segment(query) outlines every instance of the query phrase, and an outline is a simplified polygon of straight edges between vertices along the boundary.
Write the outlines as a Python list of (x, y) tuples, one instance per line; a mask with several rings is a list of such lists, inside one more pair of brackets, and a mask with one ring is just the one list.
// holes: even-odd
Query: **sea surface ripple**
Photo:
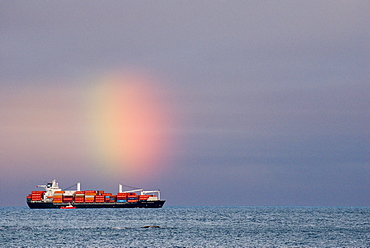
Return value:
[(0, 247), (7, 247), (370, 247), (370, 207), (255, 207), (247, 206), (245, 207), (164, 207), (160, 209), (76, 209), (72, 210), (50, 209), (29, 209), (25, 207), (0, 207)]

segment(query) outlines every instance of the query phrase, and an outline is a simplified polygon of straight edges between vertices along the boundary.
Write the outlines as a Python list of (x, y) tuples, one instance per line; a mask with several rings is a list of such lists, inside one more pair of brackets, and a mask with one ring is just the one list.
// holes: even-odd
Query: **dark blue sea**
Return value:
[[(76, 209), (72, 210), (48, 209), (37, 210), (24, 207), (6, 207), (0, 208), (0, 247), (7, 247), (370, 247), (370, 207), (169, 207), (165, 206), (161, 209)], [(145, 226), (157, 226), (148, 228)]]

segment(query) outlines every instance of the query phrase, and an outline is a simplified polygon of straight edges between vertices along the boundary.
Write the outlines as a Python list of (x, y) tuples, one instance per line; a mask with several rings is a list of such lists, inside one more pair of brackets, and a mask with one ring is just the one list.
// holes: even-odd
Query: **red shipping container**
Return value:
[(146, 200), (151, 196), (148, 195), (139, 195), (139, 200)]
[(97, 191), (95, 190), (85, 190), (85, 193), (97, 193)]
[(38, 194), (41, 193), (42, 194), (46, 192), (44, 191), (33, 191), (30, 193), (34, 194)]
[(118, 193), (117, 196), (126, 196), (130, 195), (130, 193)]

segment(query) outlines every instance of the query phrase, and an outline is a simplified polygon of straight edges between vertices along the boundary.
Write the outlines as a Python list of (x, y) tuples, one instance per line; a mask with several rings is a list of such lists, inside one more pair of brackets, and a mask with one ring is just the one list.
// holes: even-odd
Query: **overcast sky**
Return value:
[(0, 1), (0, 206), (25, 206), (25, 196), (38, 185), (57, 178), (62, 189), (81, 181), (83, 189), (99, 189), (116, 193), (118, 183), (153, 189), (159, 188), (168, 205), (277, 205), (370, 206), (369, 113), (370, 1), (76, 1), (5, 1)]

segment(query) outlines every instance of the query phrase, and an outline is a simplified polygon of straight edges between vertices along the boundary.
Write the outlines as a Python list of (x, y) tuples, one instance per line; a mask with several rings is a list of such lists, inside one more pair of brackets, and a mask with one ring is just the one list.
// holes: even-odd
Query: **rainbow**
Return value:
[(99, 167), (104, 171), (132, 178), (150, 176), (161, 170), (165, 166), (165, 162), (168, 158), (171, 151), (171, 145), (172, 141), (168, 131), (171, 127), (172, 119), (167, 107), (169, 103), (165, 102), (157, 90), (159, 86), (153, 78), (137, 73), (113, 73), (101, 78), (93, 88), (90, 94), (89, 101), (89, 136), (91, 147), (91, 152)]

